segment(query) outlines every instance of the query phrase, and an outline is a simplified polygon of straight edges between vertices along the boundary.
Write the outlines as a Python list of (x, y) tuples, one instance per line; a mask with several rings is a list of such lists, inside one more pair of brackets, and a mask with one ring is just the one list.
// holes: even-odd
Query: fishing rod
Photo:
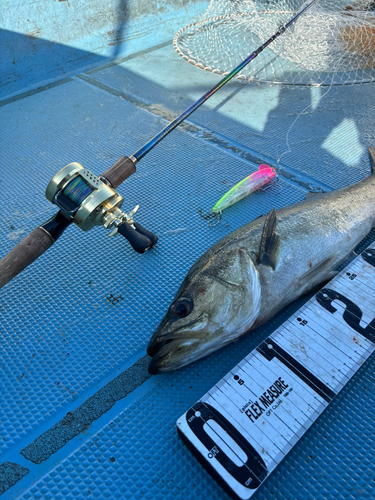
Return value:
[(269, 45), (289, 28), (301, 16), (319, 0), (311, 0), (296, 15), (285, 24), (278, 28), (274, 35), (253, 52), (218, 83), (171, 122), (141, 148), (129, 157), (123, 156), (101, 175), (97, 176), (77, 162), (70, 163), (61, 169), (52, 179), (48, 185), (45, 194), (47, 199), (58, 207), (59, 211), (49, 220), (35, 229), (13, 248), (0, 262), (0, 288), (10, 281), (51, 247), (68, 227), (74, 222), (84, 232), (99, 224), (110, 230), (109, 236), (120, 234), (126, 238), (134, 250), (141, 254), (153, 247), (158, 239), (156, 235), (142, 227), (139, 223), (133, 221), (133, 217), (140, 206), (138, 205), (129, 213), (122, 212), (123, 197), (116, 192), (116, 188), (136, 171), (135, 165), (175, 128), (262, 52)]

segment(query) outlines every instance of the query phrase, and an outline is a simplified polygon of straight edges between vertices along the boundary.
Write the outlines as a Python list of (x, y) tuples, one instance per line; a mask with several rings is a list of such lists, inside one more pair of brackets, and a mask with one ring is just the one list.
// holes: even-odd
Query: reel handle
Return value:
[(153, 246), (157, 243), (158, 239), (157, 235), (149, 231), (144, 228), (138, 223), (137, 224), (136, 222), (132, 224), (135, 226), (137, 232), (145, 236), (151, 240), (152, 246)]
[(154, 246), (158, 240), (158, 237), (153, 233), (143, 228), (140, 224), (136, 223), (131, 224), (131, 223), (124, 222), (118, 226), (118, 232), (126, 238), (129, 242), (132, 247), (137, 253), (142, 254)]

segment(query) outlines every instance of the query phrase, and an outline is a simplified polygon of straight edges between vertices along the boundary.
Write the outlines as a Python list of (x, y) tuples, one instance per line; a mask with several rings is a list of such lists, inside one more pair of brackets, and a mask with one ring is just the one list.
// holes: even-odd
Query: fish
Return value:
[(334, 277), (335, 271), (373, 227), (375, 223), (375, 148), (369, 147), (372, 175), (350, 186), (333, 191), (307, 196), (305, 200), (277, 210), (273, 209), (266, 215), (257, 218), (226, 236), (210, 248), (194, 263), (179, 288), (171, 305), (149, 342), (147, 352), (150, 357), (149, 372), (155, 374), (176, 370), (213, 352), (263, 324), (290, 303), (309, 292), (320, 287)]
[(265, 164), (261, 164), (258, 171), (250, 175), (238, 183), (227, 192), (215, 205), (212, 210), (215, 213), (219, 213), (246, 197), (269, 182), (276, 174), (276, 169)]

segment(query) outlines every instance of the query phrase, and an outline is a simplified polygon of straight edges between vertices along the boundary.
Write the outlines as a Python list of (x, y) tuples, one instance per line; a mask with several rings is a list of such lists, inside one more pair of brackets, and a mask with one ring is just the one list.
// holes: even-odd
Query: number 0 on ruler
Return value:
[(375, 349), (375, 301), (369, 300), (375, 293), (375, 243), (358, 257), (233, 369), (177, 421), (178, 432), (184, 442), (219, 484), (233, 497), (247, 500), (280, 462)]

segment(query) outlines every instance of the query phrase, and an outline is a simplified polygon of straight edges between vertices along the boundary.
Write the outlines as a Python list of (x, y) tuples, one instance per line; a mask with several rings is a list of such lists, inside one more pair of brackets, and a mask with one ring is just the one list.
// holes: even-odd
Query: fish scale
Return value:
[[(148, 352), (152, 359), (149, 369), (152, 374), (176, 369), (213, 352), (265, 322), (290, 303), (332, 278), (334, 271), (373, 227), (375, 222), (375, 178), (373, 174), (367, 178), (351, 186), (327, 193), (309, 196), (303, 201), (260, 217), (231, 233), (205, 252), (192, 267), (180, 287), (169, 310), (149, 342)], [(374, 165), (375, 149), (369, 148), (371, 165)], [(290, 341), (285, 334), (284, 343)]]
[[(341, 272), (233, 369), (177, 421), (178, 433), (193, 454), (218, 483), (235, 499), (248, 500), (331, 402), (338, 393), (375, 350), (375, 303), (367, 298), (372, 297), (375, 286), (375, 245), (374, 243)], [(295, 344), (286, 342), (293, 330)], [(365, 313), (370, 320), (360, 322)], [(338, 298), (334, 300), (326, 300), (329, 296)], [(340, 303), (346, 307), (340, 309)]]

